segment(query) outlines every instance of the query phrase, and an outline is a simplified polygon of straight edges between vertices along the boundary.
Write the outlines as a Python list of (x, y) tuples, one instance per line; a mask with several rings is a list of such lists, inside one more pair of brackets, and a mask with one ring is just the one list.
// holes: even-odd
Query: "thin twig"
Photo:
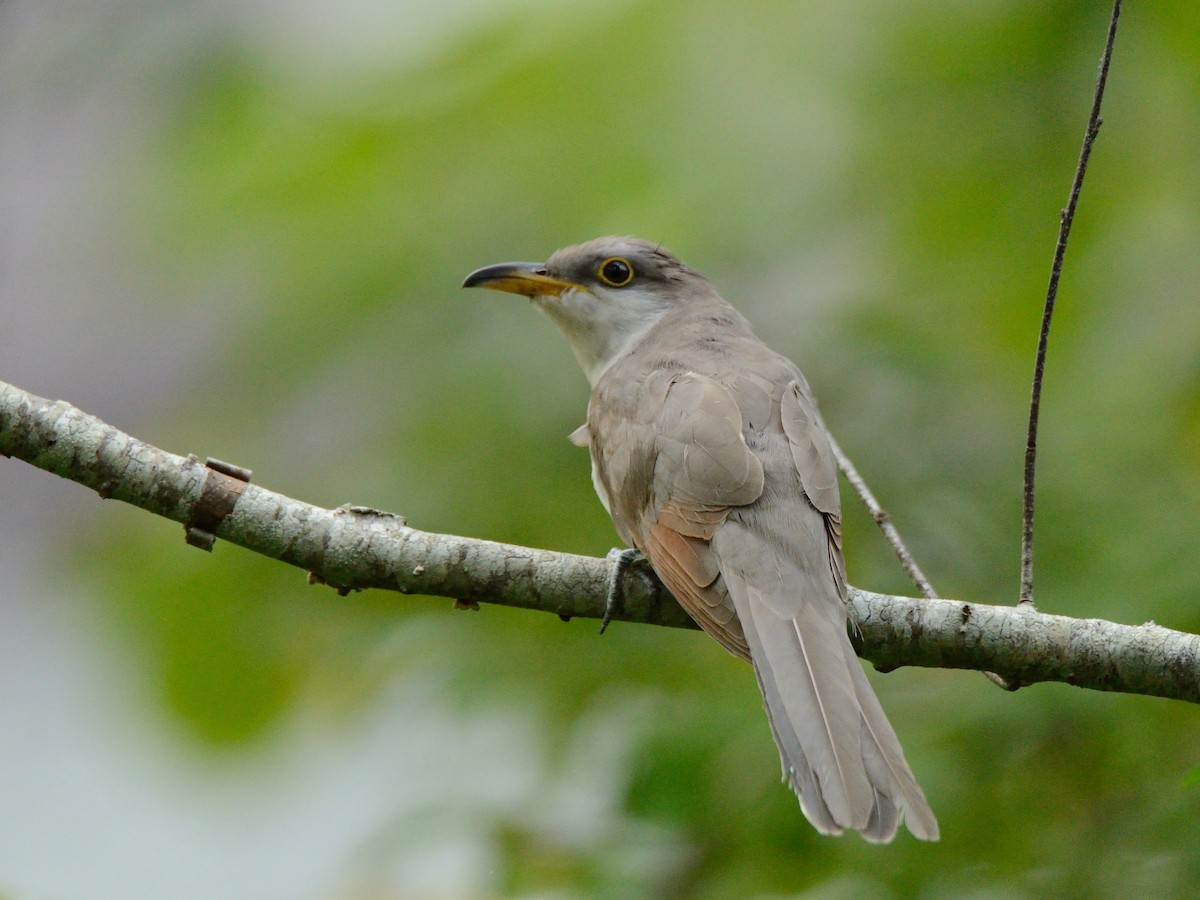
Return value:
[(925, 598), (935, 599), (938, 595), (914, 559), (901, 538), (887, 511), (879, 503), (852, 462), (830, 434), (829, 440), (840, 469), (856, 492), (892, 547), (902, 566), (915, 585)]
[[(939, 596), (905, 545), (889, 514), (879, 503), (850, 459), (830, 435), (829, 440), (840, 469), (880, 528), (911, 580), (926, 599), (935, 599)], [(1016, 691), (1020, 685), (986, 669), (983, 673), (990, 681), (1005, 690)]]
[(1090, 115), (1067, 205), (1060, 215), (1060, 227), (1047, 292), (1035, 360), (1024, 468), (1024, 497), (1021, 563), (1020, 604), (1033, 604), (1033, 539), (1036, 444), (1042, 382), (1051, 321), (1066, 248), (1090, 154), (1102, 123), (1100, 113), (1122, 2), (1115, 0), (1102, 56)]

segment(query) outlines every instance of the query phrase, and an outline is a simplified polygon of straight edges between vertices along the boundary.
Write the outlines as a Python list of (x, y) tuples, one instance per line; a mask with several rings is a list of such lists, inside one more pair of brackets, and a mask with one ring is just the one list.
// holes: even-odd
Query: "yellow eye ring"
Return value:
[(619, 288), (628, 285), (634, 278), (634, 270), (632, 265), (627, 259), (619, 257), (612, 257), (603, 261), (597, 269), (597, 275), (600, 281), (609, 286)]

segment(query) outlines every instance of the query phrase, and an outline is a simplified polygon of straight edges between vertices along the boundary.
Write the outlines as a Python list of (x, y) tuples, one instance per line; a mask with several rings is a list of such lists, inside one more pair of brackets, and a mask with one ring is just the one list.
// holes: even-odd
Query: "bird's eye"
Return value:
[(598, 277), (605, 284), (612, 287), (623, 287), (629, 284), (634, 278), (634, 271), (632, 265), (625, 259), (617, 257), (606, 259), (598, 268)]

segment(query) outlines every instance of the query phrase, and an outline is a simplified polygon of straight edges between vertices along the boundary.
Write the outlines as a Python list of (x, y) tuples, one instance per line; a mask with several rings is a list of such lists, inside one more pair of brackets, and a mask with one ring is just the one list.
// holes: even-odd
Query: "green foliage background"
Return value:
[[(833, 430), (885, 501), (942, 594), (985, 603), (1016, 596), (1021, 451), (1033, 346), (1057, 226), (1086, 117), (1108, 9), (1102, 3), (753, 4), (633, 2), (514, 5), (467, 17), (431, 44), (367, 66), (308, 66), (212, 27), (161, 66), (135, 152), (104, 180), (123, 259), (157, 287), (162, 308), (212, 303), (185, 378), (142, 422), (116, 424), (171, 450), (210, 454), (254, 468), (256, 482), (323, 506), (352, 502), (398, 511), (419, 528), (601, 555), (616, 539), (590, 487), (586, 457), (564, 438), (582, 419), (587, 385), (552, 327), (514, 298), (458, 291), (462, 275), (483, 263), (530, 258), (602, 233), (634, 233), (663, 242), (712, 278), (770, 342), (805, 368)], [(306, 587), (298, 573), (225, 545), (210, 557), (183, 546), (173, 526), (122, 510), (103, 534), (71, 534), (73, 579), (101, 585), (115, 640), (156, 699), (207, 754), (271, 753), (264, 739), (300, 709), (347, 729), (388, 684), (418, 684), (430, 705), (467, 719), (516, 721), (542, 749), (533, 778), (504, 803), (463, 794), (399, 816), (368, 853), (383, 860), (442, 828), (473, 833), (495, 863), (474, 887), (480, 896), (897, 897), (1188, 896), (1200, 880), (1197, 711), (1178, 703), (1041, 686), (1006, 695), (972, 673), (905, 670), (874, 680), (943, 827), (939, 845), (902, 838), (888, 849), (816, 836), (783, 786), (750, 671), (700, 635), (618, 625), (600, 640), (589, 624), (497, 608), (461, 615), (447, 601), (333, 593)], [(1121, 28), (1104, 121), (1063, 278), (1043, 408), (1037, 600), (1044, 611), (1200, 630), (1196, 513), (1200, 506), (1200, 6), (1131, 4)], [(846, 527), (851, 581), (876, 590), (911, 591), (866, 517), (855, 509)], [(578, 784), (578, 821), (549, 823), (538, 813), (549, 784)]]

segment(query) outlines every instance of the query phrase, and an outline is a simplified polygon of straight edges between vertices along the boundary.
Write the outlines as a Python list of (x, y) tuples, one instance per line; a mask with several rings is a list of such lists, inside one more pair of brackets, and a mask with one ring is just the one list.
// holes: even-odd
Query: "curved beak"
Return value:
[(576, 283), (552, 277), (547, 274), (543, 263), (513, 262), (492, 265), (481, 268), (468, 275), (463, 283), (462, 287), (482, 287), (524, 295), (531, 298), (538, 296), (558, 296), (568, 289), (582, 287)]

